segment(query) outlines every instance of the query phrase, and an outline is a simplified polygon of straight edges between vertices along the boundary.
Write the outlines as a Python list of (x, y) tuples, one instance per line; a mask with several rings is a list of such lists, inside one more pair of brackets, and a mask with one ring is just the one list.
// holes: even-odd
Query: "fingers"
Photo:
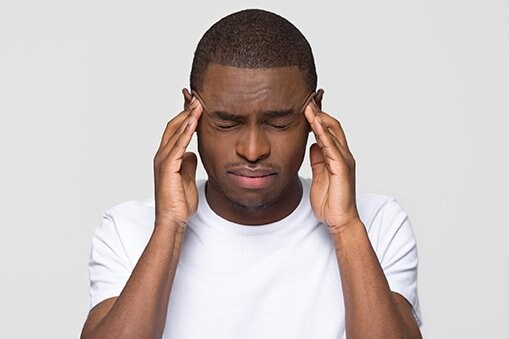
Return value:
[(161, 156), (165, 157), (169, 157), (173, 159), (181, 160), (192, 138), (193, 133), (196, 129), (200, 112), (198, 106), (192, 110), (177, 128), (166, 144), (160, 150)]
[(313, 169), (318, 166), (325, 164), (325, 159), (323, 153), (320, 148), (318, 144), (315, 143), (311, 145), (310, 150), (310, 160), (312, 168)]
[[(183, 165), (184, 155), (189, 144), (196, 129), (202, 110), (201, 106), (196, 98), (190, 106), (174, 118), (167, 124), (159, 149), (156, 154), (154, 160), (155, 171), (163, 170), (172, 173), (180, 173), (183, 169)], [(185, 170), (188, 175), (193, 172), (188, 165)]]
[(163, 148), (161, 152), (162, 156), (166, 156), (172, 159), (181, 160), (191, 140), (197, 125), (197, 119), (190, 115), (182, 124), (179, 128), (177, 132), (169, 139), (167, 144)]
[(322, 121), (322, 125), (324, 125), (329, 131), (340, 143), (344, 147), (348, 148), (348, 146), (345, 134), (339, 121), (328, 114), (320, 110), (312, 100), (306, 109), (307, 111), (308, 109), (312, 112), (306, 113), (306, 118), (310, 119), (308, 118), (316, 116)]
[(334, 162), (341, 163), (347, 162), (348, 165), (353, 165), (354, 160), (349, 150), (344, 132), (339, 122), (328, 114), (319, 111), (318, 107), (312, 102), (305, 108), (305, 115), (315, 135), (317, 143), (321, 150), (330, 170), (332, 170), (333, 164)]
[(184, 97), (184, 109), (189, 105), (193, 98), (193, 96), (189, 91), (188, 89), (184, 88), (182, 91), (182, 93)]
[(184, 183), (184, 185), (189, 186), (195, 185), (195, 181), (197, 165), (197, 158), (195, 154), (191, 152), (185, 152), (183, 156), (183, 159), (181, 167), (181, 172)]
[(328, 158), (331, 161), (340, 161), (341, 153), (340, 146), (333, 138), (333, 136), (323, 124), (320, 117), (315, 117), (311, 125), (316, 138), (318, 144), (321, 149), (323, 154), (326, 159)]
[(190, 103), (185, 110), (180, 113), (171, 120), (168, 123), (163, 134), (160, 145), (159, 150), (162, 150), (168, 143), (171, 139), (180, 136), (184, 131), (190, 120), (198, 120), (202, 112), (201, 106), (199, 102), (196, 98), (194, 98)]

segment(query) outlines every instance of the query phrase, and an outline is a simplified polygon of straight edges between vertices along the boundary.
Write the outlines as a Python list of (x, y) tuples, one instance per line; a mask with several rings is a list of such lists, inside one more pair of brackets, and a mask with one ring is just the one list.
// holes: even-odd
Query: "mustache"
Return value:
[(226, 171), (230, 171), (242, 169), (259, 170), (278, 172), (280, 171), (279, 167), (271, 163), (266, 163), (260, 162), (252, 163), (246, 162), (239, 161), (235, 162), (227, 163), (224, 167)]

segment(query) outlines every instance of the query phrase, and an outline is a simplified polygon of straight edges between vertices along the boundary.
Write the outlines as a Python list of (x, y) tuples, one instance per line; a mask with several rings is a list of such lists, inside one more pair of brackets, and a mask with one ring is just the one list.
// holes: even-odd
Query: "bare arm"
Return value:
[(365, 227), (359, 220), (347, 226), (340, 232), (333, 234), (343, 289), (346, 314), (346, 325), (348, 338), (421, 338), (420, 332), (410, 306), (406, 299), (397, 293), (391, 292), (388, 283), (369, 240)]
[(346, 331), (348, 339), (357, 338), (421, 338), (421, 334), (409, 304), (401, 295), (391, 292), (383, 271), (369, 240), (366, 230), (359, 217), (355, 197), (355, 161), (349, 150), (341, 125), (337, 120), (320, 110), (315, 103), (311, 102), (306, 109), (305, 114), (318, 142), (311, 146), (310, 155), (313, 174), (313, 180), (311, 188), (311, 203), (315, 215), (328, 226), (335, 245), (343, 290), (346, 316)]
[(91, 310), (82, 332), (82, 338), (105, 338), (109, 337), (130, 338), (160, 338), (163, 332), (170, 292), (177, 265), (184, 228), (170, 227), (163, 225), (156, 225), (151, 238), (126, 285), (119, 297), (111, 298), (100, 303)]
[(158, 151), (154, 159), (154, 170), (156, 213), (153, 233), (145, 249), (120, 295), (103, 301), (94, 307), (90, 312), (81, 334), (81, 338), (161, 338), (164, 328), (168, 307), (168, 303), (179, 258), (185, 230), (185, 223), (196, 211), (198, 200), (195, 180), (196, 158), (194, 154), (185, 152), (196, 126), (202, 109), (197, 99), (187, 106), (187, 108), (168, 123)]

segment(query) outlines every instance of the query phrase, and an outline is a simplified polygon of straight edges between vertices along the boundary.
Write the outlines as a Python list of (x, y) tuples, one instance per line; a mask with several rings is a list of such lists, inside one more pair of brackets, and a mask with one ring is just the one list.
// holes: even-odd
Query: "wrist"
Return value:
[(338, 214), (325, 221), (331, 234), (334, 235), (340, 235), (347, 230), (353, 228), (358, 227), (359, 224), (363, 224), (356, 209), (355, 209), (347, 213)]
[(157, 229), (162, 229), (177, 232), (181, 231), (180, 232), (184, 231), (186, 227), (186, 223), (184, 222), (180, 222), (166, 219), (162, 220), (156, 218), (155, 222), (154, 223), (154, 228)]
[(364, 225), (360, 218), (355, 218), (346, 223), (337, 224), (328, 226), (330, 233), (335, 243), (337, 248), (342, 247), (344, 243), (351, 244), (354, 240), (367, 234)]

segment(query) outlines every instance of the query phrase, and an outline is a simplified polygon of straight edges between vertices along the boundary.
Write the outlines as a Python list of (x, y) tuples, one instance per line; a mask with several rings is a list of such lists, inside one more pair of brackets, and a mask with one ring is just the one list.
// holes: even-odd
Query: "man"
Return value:
[[(419, 313), (416, 286), (417, 257), (414, 237), (406, 214), (392, 198), (374, 195), (356, 196), (354, 162), (339, 122), (320, 109), (324, 90), (316, 90), (317, 79), (311, 48), (299, 30), (280, 16), (262, 10), (246, 10), (225, 17), (209, 29), (198, 44), (191, 72), (191, 92), (183, 90), (185, 109), (168, 123), (154, 161), (155, 201), (142, 203), (132, 202), (117, 206), (106, 213), (103, 222), (94, 235), (90, 267), (92, 307), (82, 333), (83, 338), (303, 338), (366, 338), (419, 338)], [(198, 150), (209, 180), (195, 183), (196, 155), (185, 151), (195, 131), (198, 138)], [(310, 150), (313, 180), (300, 179), (298, 174), (306, 149), (307, 137), (311, 131), (317, 140)]]

